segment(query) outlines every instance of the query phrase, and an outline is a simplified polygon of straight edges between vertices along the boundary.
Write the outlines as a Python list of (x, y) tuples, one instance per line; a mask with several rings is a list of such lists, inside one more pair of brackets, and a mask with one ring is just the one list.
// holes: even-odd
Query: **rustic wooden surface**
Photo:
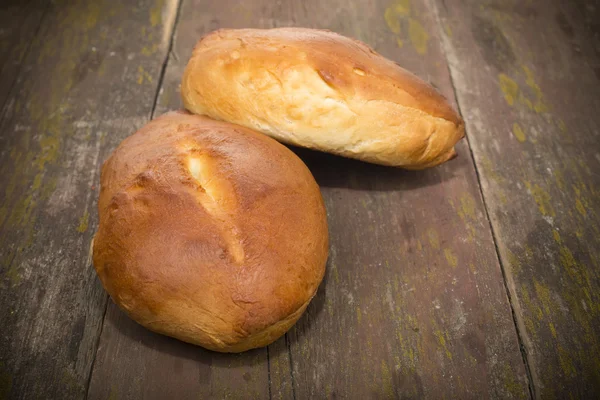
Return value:
[(437, 4), (442, 26), (446, 27), (444, 41), (456, 90), (481, 178), (482, 186), (527, 354), (536, 396), (543, 398), (593, 398), (600, 392), (600, 73), (600, 5), (594, 0), (573, 2), (497, 0), (484, 2), (468, 0), (439, 0)]
[[(111, 302), (103, 331), (89, 394), (93, 398), (138, 398), (141, 389), (145, 398), (210, 398), (327, 398), (460, 397), (524, 398), (528, 396), (527, 380), (507, 297), (468, 148), (463, 141), (459, 149), (461, 158), (440, 168), (421, 173), (410, 173), (298, 150), (319, 181), (327, 204), (331, 235), (331, 252), (326, 279), (307, 313), (290, 333), (269, 348), (235, 356), (212, 353), (151, 334), (128, 319)], [(438, 86), (449, 98), (453, 97), (446, 65), (440, 47), (434, 18), (427, 8), (419, 4), (372, 2), (366, 8), (359, 2), (331, 2), (325, 7), (318, 0), (300, 3), (292, 1), (239, 3), (231, 1), (183, 1), (156, 113), (180, 107), (178, 84), (192, 47), (201, 35), (218, 27), (266, 27), (299, 25), (331, 29), (363, 40)], [(164, 373), (176, 366), (182, 373)], [(122, 360), (122, 365), (115, 368), (114, 359)]]
[[(165, 21), (163, 4), (147, 1), (118, 2), (90, 0), (86, 1), (54, 1), (46, 5), (45, 15), (16, 72), (10, 69), (16, 81), (6, 87), (2, 70), (2, 90), (9, 87), (0, 123), (0, 354), (0, 398), (34, 399), (38, 398), (67, 399), (85, 397), (106, 303), (106, 297), (88, 260), (89, 243), (96, 227), (96, 188), (100, 163), (119, 142), (147, 120), (151, 112), (157, 87), (154, 77), (159, 75), (171, 32)], [(36, 23), (22, 22), (0, 27), (6, 29)], [(24, 1), (25, 14), (33, 9)], [(27, 33), (22, 29), (6, 37)], [(11, 20), (3, 11), (2, 20)]]
[[(328, 210), (332, 245), (327, 280), (320, 297), (290, 335), (296, 395), (300, 398), (334, 397), (349, 398), (442, 398), (519, 398), (527, 396), (526, 377), (507, 298), (468, 148), (465, 141), (458, 148), (460, 158), (441, 167), (419, 173), (412, 173), (375, 167), (319, 155), (306, 160), (322, 187)], [(439, 45), (437, 25), (427, 4), (416, 1), (388, 1), (322, 3), (314, 0), (291, 18), (298, 24), (329, 28), (366, 41), (377, 50), (433, 83), (450, 99), (453, 95), (445, 61)], [(314, 14), (324, 16), (322, 21), (315, 20)]]
[[(600, 10), (591, 0), (561, 5), (558, 1), (476, 0), (363, 0), (299, 1), (169, 0), (118, 2), (31, 1), (3, 3), (0, 7), (0, 293), (0, 398), (74, 398), (113, 399), (264, 398), (287, 399), (332, 398), (530, 398), (586, 398), (600, 390), (599, 256), (599, 127), (600, 33), (597, 23)], [(179, 79), (194, 44), (201, 35), (219, 27), (269, 27), (300, 26), (326, 28), (355, 37), (431, 82), (453, 101), (455, 90), (470, 139), (458, 145), (459, 159), (424, 172), (405, 172), (295, 148), (321, 184), (330, 223), (331, 251), (326, 277), (305, 315), (289, 333), (269, 347), (237, 355), (217, 354), (147, 331), (127, 318), (105, 295), (90, 264), (88, 249), (96, 224), (96, 189), (100, 165), (119, 142), (153, 116), (180, 107)]]

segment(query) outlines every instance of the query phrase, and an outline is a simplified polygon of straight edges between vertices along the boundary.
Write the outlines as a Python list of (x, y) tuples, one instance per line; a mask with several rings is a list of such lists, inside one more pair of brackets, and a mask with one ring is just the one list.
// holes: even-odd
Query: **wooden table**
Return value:
[[(533, 0), (155, 0), (118, 1), (102, 0), (10, 0), (0, 6), (0, 398), (39, 399), (226, 399), (548, 398), (592, 398), (600, 392), (600, 104), (600, 5), (594, 0), (569, 2)], [(326, 277), (305, 315), (285, 337), (266, 348), (237, 355), (217, 354), (152, 333), (131, 322), (106, 296), (90, 262), (89, 245), (97, 226), (96, 204), (100, 165), (120, 142), (155, 115), (180, 107), (178, 84), (192, 47), (202, 34), (220, 27), (299, 26), (327, 28), (362, 40), (434, 85), (458, 106), (466, 121), (467, 139), (458, 144), (459, 159), (420, 173), (375, 166), (297, 149), (320, 183), (328, 211), (331, 245)]]

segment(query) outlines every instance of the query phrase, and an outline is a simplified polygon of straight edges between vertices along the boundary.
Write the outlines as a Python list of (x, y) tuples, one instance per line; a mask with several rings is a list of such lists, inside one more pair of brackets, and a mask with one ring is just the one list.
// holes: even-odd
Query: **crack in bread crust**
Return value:
[(234, 262), (239, 265), (244, 262), (244, 251), (237, 227), (233, 221), (232, 214), (235, 203), (235, 196), (232, 185), (225, 179), (220, 179), (216, 170), (216, 161), (208, 155), (195, 149), (186, 155), (185, 162), (187, 171), (199, 187), (192, 193), (199, 203), (209, 215), (220, 223), (222, 237), (226, 244), (226, 250), (231, 256)]

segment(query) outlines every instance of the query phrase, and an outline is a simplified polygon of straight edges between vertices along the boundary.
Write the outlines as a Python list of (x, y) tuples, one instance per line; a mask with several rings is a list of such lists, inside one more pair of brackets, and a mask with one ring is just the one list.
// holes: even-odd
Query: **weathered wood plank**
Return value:
[[(318, 301), (309, 310), (309, 314), (290, 335), (296, 392), (299, 398), (329, 397), (376, 398), (528, 398), (527, 381), (502, 277), (467, 143), (463, 141), (458, 148), (459, 158), (439, 168), (413, 173), (376, 167), (316, 154), (307, 161), (324, 190), (330, 223), (332, 250), (326, 283)], [(453, 98), (452, 88), (439, 41), (439, 28), (427, 3), (403, 0), (392, 2), (382, 1), (324, 4), (317, 1), (306, 3), (306, 12), (295, 16), (295, 23), (326, 27), (364, 40), (386, 55), (433, 83), (449, 98)]]
[(9, 94), (11, 88), (15, 83), (15, 79), (30, 46), (40, 25), (42, 19), (48, 7), (48, 1), (42, 0), (32, 0), (28, 1), (16, 0), (4, 1), (0, 4), (0, 109), (2, 109)]
[[(332, 248), (326, 279), (306, 315), (290, 333), (267, 349), (268, 366), (262, 351), (234, 356), (252, 366), (248, 373), (269, 378), (271, 398), (320, 398), (457, 397), (524, 398), (528, 396), (525, 372), (500, 270), (467, 143), (459, 145), (460, 158), (438, 169), (417, 173), (382, 168), (307, 151), (297, 150), (310, 166), (322, 188), (329, 212)], [(335, 2), (255, 1), (251, 2), (190, 0), (184, 2), (156, 113), (180, 106), (178, 84), (192, 47), (202, 34), (220, 27), (265, 27), (298, 25), (328, 28), (363, 40), (440, 87), (452, 99), (449, 75), (438, 43), (438, 30), (428, 7), (417, 2)], [(182, 344), (178, 352), (164, 350), (175, 345), (168, 339), (156, 336), (150, 343), (161, 351), (147, 351), (142, 343), (148, 333), (135, 328), (127, 319), (110, 320), (116, 310), (111, 304), (91, 388), (110, 380), (119, 396), (132, 397), (127, 387), (141, 374), (141, 385), (155, 388), (147, 397), (160, 397), (162, 387), (177, 382), (189, 389), (187, 397), (216, 395), (225, 376), (233, 398), (244, 395), (248, 385), (239, 378), (240, 370), (215, 370), (213, 361), (228, 359)], [(199, 364), (210, 364), (210, 382), (171, 376), (165, 366), (179, 361), (196, 372)], [(133, 364), (109, 365), (110, 355), (124, 360), (138, 352), (147, 352)], [(254, 393), (258, 397), (268, 397), (265, 389)], [(195, 354), (194, 363), (182, 354)], [(134, 366), (144, 364), (142, 375)]]
[(3, 110), (0, 131), (0, 316), (2, 328), (0, 339), (0, 398), (46, 398), (67, 399), (84, 397), (105, 309), (106, 297), (88, 260), (89, 244), (96, 225), (96, 186), (100, 163), (119, 142), (148, 119), (156, 91), (157, 80), (168, 44), (162, 37), (170, 35), (170, 26), (165, 23), (163, 2), (137, 1), (121, 2), (89, 0), (77, 2), (53, 1), (25, 58), (16, 84)]
[(536, 396), (542, 398), (587, 398), (600, 391), (600, 174), (600, 31), (597, 18), (600, 10), (596, 1), (561, 2), (557, 1), (533, 2), (498, 0), (482, 2), (467, 0), (439, 0), (437, 6), (445, 32), (445, 46), (460, 105), (467, 122), (467, 131), (482, 180), (482, 187), (495, 233), (530, 366)]
[[(159, 399), (172, 398), (183, 399), (216, 398), (241, 399), (252, 398), (257, 399), (273, 397), (287, 399), (292, 388), (286, 344), (273, 346), (269, 353), (266, 348), (235, 355), (215, 353), (150, 332), (136, 324), (124, 315), (113, 302), (109, 302), (105, 325), (101, 336), (96, 363), (92, 376), (89, 393), (89, 399), (105, 399), (111, 396), (120, 399)], [(173, 48), (168, 62), (155, 111), (156, 116), (169, 110), (180, 108), (179, 85), (184, 67), (195, 43), (208, 28), (205, 24), (210, 16), (209, 7), (223, 7), (219, 2), (182, 2)], [(277, 376), (270, 388), (269, 369), (269, 357), (276, 371), (285, 371), (286, 365), (288, 373)], [(115, 360), (119, 360), (119, 365), (115, 368)]]
[(268, 374), (267, 355), (265, 350), (256, 350), (237, 355), (222, 354), (206, 351), (198, 347), (156, 334), (135, 323), (110, 300), (106, 316), (88, 395), (88, 399), (201, 399), (208, 398), (223, 399), (268, 398)]

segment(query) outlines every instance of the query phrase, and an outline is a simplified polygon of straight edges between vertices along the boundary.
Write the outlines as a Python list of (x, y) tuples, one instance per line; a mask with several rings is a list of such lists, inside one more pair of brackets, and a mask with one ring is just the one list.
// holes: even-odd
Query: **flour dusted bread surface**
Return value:
[(271, 138), (242, 127), (183, 112), (171, 112), (152, 121), (121, 144), (103, 166), (99, 204), (100, 221), (93, 248), (94, 265), (104, 286), (115, 302), (136, 321), (151, 330), (217, 351), (236, 352), (267, 345), (285, 333), (301, 315), (314, 295), (323, 277), (328, 250), (326, 215), (319, 189), (307, 167), (289, 150)]
[(185, 70), (181, 88), (185, 107), (192, 112), (252, 128), (287, 143), (333, 153), (374, 163), (416, 169), (435, 166), (455, 156), (454, 146), (464, 135), (464, 124), (447, 100), (431, 86), (358, 41), (328, 31), (298, 28), (218, 30), (202, 38), (196, 46)]

